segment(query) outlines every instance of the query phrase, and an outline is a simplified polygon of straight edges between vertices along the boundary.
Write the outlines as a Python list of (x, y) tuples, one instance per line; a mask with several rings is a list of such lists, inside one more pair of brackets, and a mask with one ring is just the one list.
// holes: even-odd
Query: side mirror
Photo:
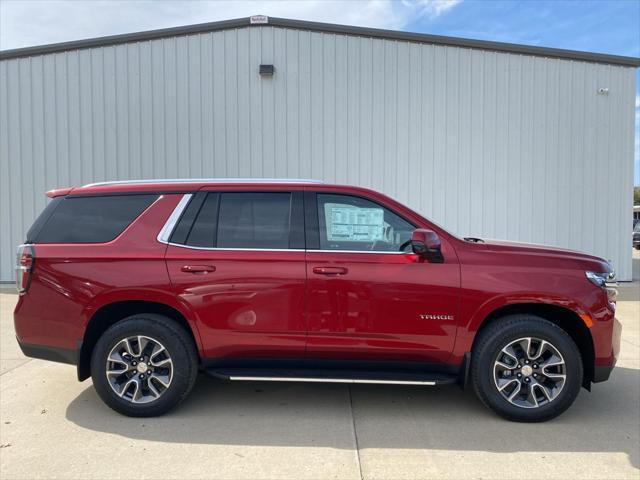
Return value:
[(413, 253), (426, 259), (431, 263), (443, 263), (444, 259), (441, 252), (441, 244), (438, 236), (434, 231), (425, 229), (417, 229), (412, 232), (411, 243)]

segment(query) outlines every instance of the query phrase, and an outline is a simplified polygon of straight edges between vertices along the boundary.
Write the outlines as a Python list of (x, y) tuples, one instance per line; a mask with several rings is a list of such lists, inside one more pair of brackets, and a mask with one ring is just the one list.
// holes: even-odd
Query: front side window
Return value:
[(408, 251), (409, 243), (414, 226), (396, 214), (374, 202), (358, 197), (346, 195), (317, 194), (320, 241), (320, 249), (325, 250), (378, 251), (389, 252)]

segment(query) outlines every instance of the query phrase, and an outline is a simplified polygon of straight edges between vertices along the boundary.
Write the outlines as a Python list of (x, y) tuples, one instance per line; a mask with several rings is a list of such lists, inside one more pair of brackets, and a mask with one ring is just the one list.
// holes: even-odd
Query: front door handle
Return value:
[(322, 275), (335, 276), (340, 275), (344, 275), (348, 273), (348, 269), (344, 267), (313, 267), (313, 273)]
[(203, 274), (208, 273), (215, 272), (216, 268), (215, 266), (207, 265), (184, 265), (181, 269), (181, 271), (186, 273)]

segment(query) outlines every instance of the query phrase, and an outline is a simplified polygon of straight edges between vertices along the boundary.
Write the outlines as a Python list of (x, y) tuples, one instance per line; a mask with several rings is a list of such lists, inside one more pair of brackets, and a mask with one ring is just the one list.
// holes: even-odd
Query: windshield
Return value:
[(633, 230), (636, 233), (640, 233), (640, 221), (636, 223)]

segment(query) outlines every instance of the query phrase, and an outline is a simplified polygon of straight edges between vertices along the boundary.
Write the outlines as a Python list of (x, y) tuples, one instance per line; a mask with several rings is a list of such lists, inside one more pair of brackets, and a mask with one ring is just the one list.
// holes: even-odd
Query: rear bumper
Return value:
[(17, 338), (17, 341), (24, 355), (28, 357), (69, 364), (76, 365), (78, 364), (78, 354), (79, 350), (68, 349), (64, 348), (43, 345), (39, 345), (22, 343)]
[(616, 317), (613, 321), (612, 340), (612, 350), (611, 361), (609, 364), (601, 365), (594, 365), (594, 372), (593, 383), (597, 383), (605, 381), (609, 379), (610, 375), (614, 368), (620, 351), (621, 339), (621, 334), (622, 326)]

